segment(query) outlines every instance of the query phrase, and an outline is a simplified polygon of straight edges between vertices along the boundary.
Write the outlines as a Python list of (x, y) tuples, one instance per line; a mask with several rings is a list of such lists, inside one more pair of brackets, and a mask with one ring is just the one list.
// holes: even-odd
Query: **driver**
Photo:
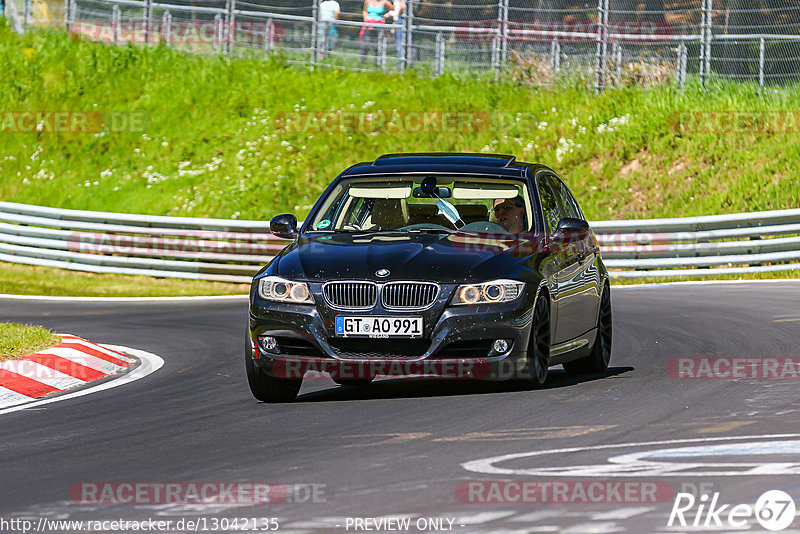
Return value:
[(526, 229), (526, 214), (524, 201), (520, 195), (516, 197), (507, 199), (499, 199), (495, 200), (493, 209), (497, 222), (509, 232), (514, 233), (520, 233)]

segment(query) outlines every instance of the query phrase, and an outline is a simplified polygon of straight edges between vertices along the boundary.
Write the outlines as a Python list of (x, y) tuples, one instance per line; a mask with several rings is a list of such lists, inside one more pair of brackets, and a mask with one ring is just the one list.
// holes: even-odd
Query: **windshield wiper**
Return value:
[(458, 230), (443, 228), (414, 228), (416, 229), (402, 230), (398, 230), (401, 231), (411, 233), (419, 233), (432, 234), (445, 233), (449, 234), (458, 233), (460, 232)]

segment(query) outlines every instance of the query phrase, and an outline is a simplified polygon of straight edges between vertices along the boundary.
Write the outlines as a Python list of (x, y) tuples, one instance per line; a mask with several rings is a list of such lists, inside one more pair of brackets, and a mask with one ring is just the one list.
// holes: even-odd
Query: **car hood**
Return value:
[[(296, 280), (323, 281), (338, 279), (384, 280), (428, 280), (446, 283), (475, 282), (499, 278), (518, 278), (531, 269), (537, 255), (542, 249), (541, 237), (536, 234), (527, 236), (524, 240), (512, 235), (438, 234), (413, 234), (399, 232), (395, 233), (306, 234), (284, 249), (262, 274), (277, 275)], [(390, 274), (382, 279), (375, 274), (382, 269), (390, 270)]]

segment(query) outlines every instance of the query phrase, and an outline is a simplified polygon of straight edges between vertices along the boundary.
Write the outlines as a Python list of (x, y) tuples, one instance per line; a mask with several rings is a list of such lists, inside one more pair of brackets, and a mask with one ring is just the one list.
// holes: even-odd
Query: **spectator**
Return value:
[(335, 22), (339, 17), (341, 11), (339, 3), (335, 0), (325, 0), (319, 4), (319, 19), (320, 23), (318, 33), (318, 44), (322, 57), (326, 58), (331, 50), (335, 45), (338, 38), (338, 31), (335, 26)]
[(385, 20), (393, 9), (392, 3), (388, 0), (365, 0), (362, 14), (363, 18), (363, 22), (372, 25), (362, 27), (360, 34), (361, 56), (361, 62), (365, 63), (367, 48), (375, 49), (378, 37), (378, 24), (383, 24)]
[(497, 199), (494, 203), (494, 212), (497, 222), (509, 232), (514, 233), (519, 233), (527, 229), (525, 205), (522, 197), (518, 196), (517, 197), (508, 199)]

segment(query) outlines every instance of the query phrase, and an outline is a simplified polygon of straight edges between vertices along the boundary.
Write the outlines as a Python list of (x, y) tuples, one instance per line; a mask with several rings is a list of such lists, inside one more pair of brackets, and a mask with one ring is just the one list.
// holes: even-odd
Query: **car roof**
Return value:
[[(420, 174), (431, 173), (483, 175), (487, 177), (508, 178), (525, 178), (534, 174), (538, 167), (545, 168), (541, 165), (515, 161), (516, 157), (509, 155), (473, 153), (403, 153), (401, 154), (388, 154), (381, 156), (372, 162), (363, 162), (352, 166), (343, 172), (340, 177), (350, 177), (372, 175), (401, 174)], [(529, 168), (532, 174), (526, 173)]]

